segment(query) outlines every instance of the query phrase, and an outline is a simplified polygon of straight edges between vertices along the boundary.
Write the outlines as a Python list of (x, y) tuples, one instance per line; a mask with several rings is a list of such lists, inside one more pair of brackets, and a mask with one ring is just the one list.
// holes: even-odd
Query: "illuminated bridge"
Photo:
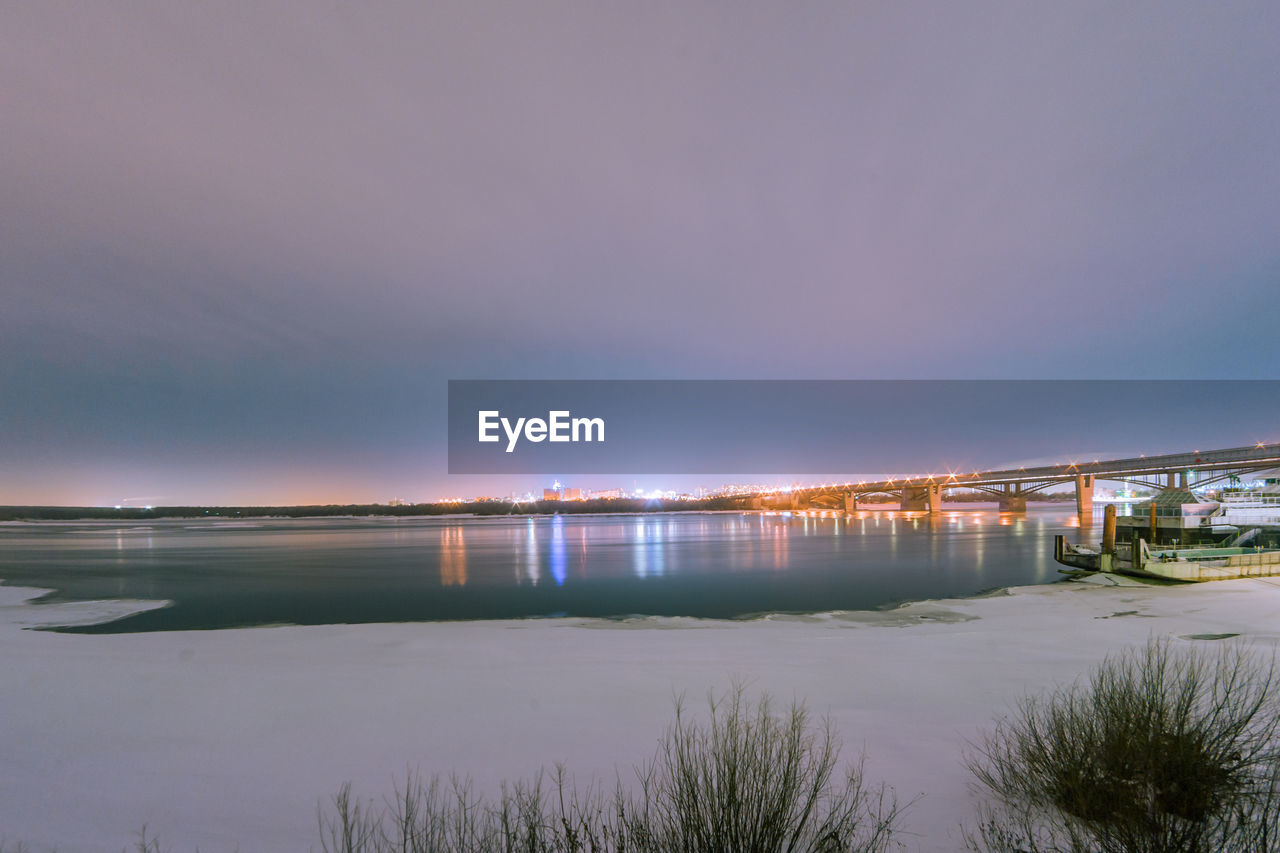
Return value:
[(944, 494), (955, 489), (989, 494), (1006, 511), (1025, 510), (1027, 495), (1061, 484), (1074, 484), (1077, 512), (1083, 517), (1092, 513), (1094, 480), (1119, 480), (1156, 489), (1187, 488), (1192, 472), (1203, 474), (1195, 480), (1199, 487), (1280, 466), (1280, 444), (1258, 444), (1246, 447), (1110, 460), (1064, 463), (1053, 466), (909, 476), (895, 479), (838, 483), (796, 487), (789, 490), (745, 496), (755, 508), (786, 506), (796, 510), (819, 505), (855, 512), (859, 499), (882, 494), (898, 499), (903, 510), (939, 512)]

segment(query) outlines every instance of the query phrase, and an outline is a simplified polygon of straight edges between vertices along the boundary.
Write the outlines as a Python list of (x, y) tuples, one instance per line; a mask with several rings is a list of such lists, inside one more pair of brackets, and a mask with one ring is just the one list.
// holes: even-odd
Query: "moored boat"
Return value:
[(1055, 560), (1076, 570), (1111, 572), (1158, 579), (1194, 582), (1280, 575), (1280, 549), (1246, 544), (1230, 544), (1222, 546), (1151, 546), (1142, 538), (1116, 545), (1109, 553), (1099, 548), (1067, 543), (1064, 536), (1055, 536)]
[[(1055, 536), (1055, 560), (1078, 571), (1093, 572), (1115, 572), (1142, 577), (1191, 582), (1280, 575), (1280, 548), (1274, 544), (1277, 529), (1270, 526), (1230, 527), (1226, 536), (1218, 540), (1191, 544), (1155, 544), (1138, 535), (1140, 527), (1131, 524), (1129, 542), (1117, 542), (1117, 521), (1114, 506), (1108, 506), (1105, 510), (1102, 543), (1099, 547), (1067, 543), (1063, 535)], [(1148, 532), (1154, 536), (1161, 532), (1154, 508), (1148, 520)]]

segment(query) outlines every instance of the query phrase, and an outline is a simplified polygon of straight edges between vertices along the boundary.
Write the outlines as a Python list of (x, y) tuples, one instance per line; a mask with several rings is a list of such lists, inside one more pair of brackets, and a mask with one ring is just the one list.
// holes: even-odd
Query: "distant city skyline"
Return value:
[[(0, 161), (0, 504), (287, 504), (367, 502), (541, 488), (542, 479), (448, 475), (445, 384), (465, 378), (1005, 378), (1274, 379), (1280, 360), (1280, 86), (1280, 16), (1265, 2), (875, 3), (800, 6), (760, 2), (612, 5), (492, 3), (225, 6), (140, 4), (13, 3), (0, 30), (5, 122)], [(1133, 448), (1137, 421), (1112, 399), (1069, 452)], [(1206, 400), (1204, 423), (1222, 433), (1232, 400)], [(1000, 438), (974, 433), (973, 452), (998, 462)], [(616, 477), (655, 489), (667, 483), (621, 472)]]
[[(495, 491), (424, 496), (396, 496), (365, 501), (320, 501), (310, 505), (331, 503), (400, 506), (457, 502), (512, 501), (522, 503), (548, 500), (649, 499), (677, 500), (710, 498), (754, 492), (784, 491), (829, 483), (854, 483), (892, 478), (928, 476), (928, 472), (900, 472), (892, 474), (883, 473), (834, 475), (828, 480), (819, 481), (802, 477), (773, 479), (768, 481), (708, 482), (702, 478), (650, 476), (645, 479), (651, 485), (640, 487), (638, 477), (630, 485), (597, 485), (619, 481), (606, 475), (590, 475), (570, 480), (551, 479), (522, 489), (511, 489), (500, 493)], [(123, 509), (151, 509), (155, 507), (187, 505), (216, 505), (208, 503), (185, 504), (164, 502), (155, 497), (125, 499), (115, 504), (84, 504), (90, 506)], [(1104, 497), (1125, 489), (1144, 494), (1150, 490), (1129, 480), (1098, 478), (1098, 495)], [(1276, 478), (1280, 469), (1250, 473), (1238, 484), (1224, 484), (1233, 488), (1240, 486), (1253, 487)], [(1071, 495), (1073, 488), (1069, 482), (1045, 488), (1044, 493)], [(1189, 481), (1194, 488), (1200, 475), (1193, 473)], [(1022, 460), (1036, 465), (1049, 460)], [(962, 485), (955, 485), (957, 494), (966, 491)], [(1218, 481), (1209, 488), (1221, 488), (1225, 485)], [(686, 485), (696, 480), (698, 485)]]

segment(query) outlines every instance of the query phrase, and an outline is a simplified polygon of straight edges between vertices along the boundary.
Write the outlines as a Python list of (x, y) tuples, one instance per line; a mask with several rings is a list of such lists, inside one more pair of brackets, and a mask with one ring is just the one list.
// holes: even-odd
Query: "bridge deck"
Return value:
[(1109, 460), (1064, 463), (1052, 466), (981, 471), (966, 473), (957, 472), (922, 474), (884, 480), (818, 484), (790, 489), (790, 494), (808, 497), (836, 493), (867, 494), (937, 486), (943, 489), (961, 488), (1034, 487), (1016, 489), (1023, 494), (1049, 485), (1076, 482), (1078, 478), (1086, 478), (1091, 485), (1093, 479), (1138, 480), (1148, 477), (1198, 471), (1245, 473), (1280, 466), (1280, 444), (1258, 444), (1253, 446)]

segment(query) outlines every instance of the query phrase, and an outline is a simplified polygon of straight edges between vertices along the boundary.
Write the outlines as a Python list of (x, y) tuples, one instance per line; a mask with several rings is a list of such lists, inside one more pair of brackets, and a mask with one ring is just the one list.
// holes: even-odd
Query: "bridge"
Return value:
[(1095, 480), (1120, 480), (1154, 489), (1187, 488), (1192, 471), (1208, 475), (1196, 480), (1197, 487), (1280, 467), (1280, 443), (1259, 443), (1252, 446), (1121, 459), (1063, 463), (1052, 466), (911, 476), (881, 480), (822, 484), (745, 496), (754, 508), (783, 505), (797, 510), (815, 506), (857, 511), (859, 499), (881, 494), (897, 498), (903, 510), (940, 512), (943, 495), (952, 490), (964, 490), (990, 494), (1003, 511), (1021, 511), (1026, 509), (1026, 496), (1056, 485), (1074, 485), (1077, 513), (1083, 518), (1092, 514)]

